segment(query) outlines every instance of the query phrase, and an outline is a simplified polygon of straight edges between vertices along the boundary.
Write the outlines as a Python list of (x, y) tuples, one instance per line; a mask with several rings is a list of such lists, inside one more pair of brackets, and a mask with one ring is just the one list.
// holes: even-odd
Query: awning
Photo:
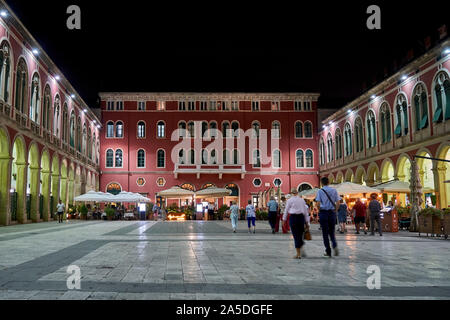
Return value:
[(229, 196), (232, 194), (232, 190), (223, 188), (210, 187), (196, 192), (195, 195), (199, 198), (219, 198)]
[(127, 202), (131, 203), (136, 202), (150, 202), (150, 199), (147, 198), (139, 194), (123, 191), (117, 195), (113, 197), (113, 201), (116, 202)]
[(338, 192), (339, 195), (362, 196), (364, 194), (369, 195), (373, 193), (380, 193), (379, 189), (366, 186), (359, 184), (348, 182), (343, 182), (343, 183), (336, 185), (331, 185), (329, 186), (335, 188)]
[(190, 197), (194, 196), (194, 192), (189, 190), (184, 189), (177, 186), (175, 186), (169, 189), (165, 190), (164, 190), (158, 193), (158, 195), (167, 198), (192, 198)]
[(405, 181), (404, 181), (394, 180), (396, 181), (392, 181), (388, 182), (375, 186), (376, 188), (381, 190), (382, 192), (389, 193), (410, 193), (410, 183)]
[(310, 200), (314, 200), (316, 197), (318, 190), (321, 190), (317, 188), (312, 188), (314, 189), (305, 190), (299, 193), (299, 197), (300, 196), (306, 199)]
[(76, 197), (73, 199), (77, 202), (109, 202), (113, 201), (114, 196), (112, 194), (100, 192), (92, 191), (90, 191), (87, 193)]
[(436, 110), (433, 118), (433, 122), (438, 122), (442, 113), (442, 108), (440, 108)]

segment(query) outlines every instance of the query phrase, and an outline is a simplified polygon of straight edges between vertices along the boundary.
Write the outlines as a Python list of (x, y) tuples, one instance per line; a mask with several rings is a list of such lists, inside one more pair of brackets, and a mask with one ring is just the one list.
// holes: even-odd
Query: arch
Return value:
[(14, 68), (11, 66), (14, 66), (13, 57), (14, 59), (12, 48), (7, 38), (3, 37), (1, 40), (0, 49), (0, 60), (1, 66), (5, 66), (4, 68), (0, 68), (0, 98), (8, 104), (12, 105), (12, 96), (11, 92), (12, 86), (13, 80), (12, 82)]
[(391, 120), (391, 109), (387, 101), (383, 102), (380, 108), (379, 121), (379, 128), (381, 139), (381, 143), (383, 144), (388, 143), (390, 142), (392, 137)]
[(355, 119), (354, 123), (355, 147), (356, 153), (361, 152), (364, 150), (364, 141), (363, 126), (363, 122), (361, 117), (359, 116), (358, 115)]
[(395, 171), (395, 178), (401, 181), (410, 182), (411, 159), (409, 155), (405, 153), (402, 153), (399, 157), (396, 164)]
[(307, 138), (313, 138), (313, 125), (311, 121), (305, 121), (304, 126), (304, 137)]
[(305, 163), (304, 152), (302, 149), (297, 149), (296, 152), (296, 168), (303, 168), (305, 167)]
[(259, 121), (256, 120), (252, 122), (251, 127), (253, 133), (252, 134), (253, 137), (259, 137), (260, 135), (260, 133), (261, 125)]
[(342, 172), (343, 171), (339, 171), (336, 175), (336, 181), (334, 181), (338, 184), (343, 182), (344, 180), (344, 176)]
[(351, 155), (352, 155), (353, 151), (352, 130), (352, 126), (351, 123), (347, 121), (344, 126), (344, 148), (345, 156), (347, 157)]
[(16, 68), (15, 93), (14, 102), (15, 100), (15, 110), (23, 114), (28, 114), (28, 105), (27, 107), (28, 99), (28, 80), (29, 82), (28, 73), (28, 67), (25, 59), (21, 56), (18, 60)]
[[(432, 194), (435, 190), (434, 179), (434, 175), (432, 170), (435, 169), (436, 164), (430, 159), (425, 159), (417, 158), (416, 162), (419, 170), (419, 174), (422, 184), (422, 186), (424, 191), (428, 190), (432, 190)], [(415, 155), (427, 157), (432, 157), (432, 153), (426, 148), (421, 148)], [(424, 194), (425, 196), (425, 191)]]
[(146, 154), (145, 150), (141, 148), (142, 149), (138, 149), (137, 154), (137, 168), (145, 168), (146, 166)]
[(157, 152), (157, 168), (164, 168), (166, 167), (165, 150), (163, 149), (158, 149)]
[(31, 93), (30, 105), (29, 112), (29, 116), (30, 120), (38, 124), (40, 123), (40, 115), (41, 111), (40, 109), (41, 105), (40, 100), (40, 96), (41, 84), (40, 77), (38, 72), (34, 72), (32, 76), (31, 89), (30, 93)]
[(352, 169), (348, 168), (350, 169), (347, 169), (345, 176), (345, 182), (352, 182), (353, 180), (354, 173), (353, 173)]
[(335, 178), (333, 174), (331, 172), (328, 176), (329, 182), (329, 184), (334, 184), (335, 182)]
[(449, 72), (444, 68), (438, 71), (433, 79), (431, 90), (432, 90), (432, 106), (433, 114), (432, 118), (433, 122), (441, 122), (450, 119), (450, 79)]
[(343, 151), (342, 146), (343, 146), (342, 141), (342, 134), (340, 128), (337, 128), (335, 132), (335, 139), (334, 137), (335, 145), (335, 156), (336, 160), (342, 159), (343, 155)]
[(27, 161), (26, 144), (23, 136), (17, 135), (14, 140), (13, 144), (12, 153), (11, 187), (13, 191), (13, 199), (11, 217), (11, 221), (17, 221), (21, 223), (25, 222), (24, 217), (25, 210), (26, 190), (26, 186), (27, 180), (26, 176), (27, 170)]
[(359, 166), (356, 170), (355, 177), (354, 175), (354, 179), (352, 182), (359, 184), (361, 184), (365, 185), (366, 183), (366, 173), (365, 169), (361, 166)]
[(300, 183), (297, 189), (299, 190), (297, 191), (300, 192), (313, 189), (312, 185), (308, 183), (301, 183), (301, 185)]
[(411, 101), (412, 107), (412, 117), (414, 125), (415, 131), (418, 131), (426, 128), (429, 126), (429, 122), (430, 116), (429, 118), (428, 101), (428, 93), (427, 88), (425, 83), (419, 80), (415, 85), (412, 91)]
[(380, 180), (380, 171), (378, 166), (375, 162), (371, 162), (368, 167), (367, 172), (367, 176), (366, 178), (367, 184), (372, 185), (376, 183)]
[(157, 138), (165, 138), (166, 134), (166, 125), (165, 121), (159, 120), (157, 123)]
[(314, 153), (311, 149), (307, 149), (305, 153), (305, 163), (307, 168), (314, 168)]
[(10, 164), (11, 160), (10, 151), (10, 147), (8, 131), (2, 127), (0, 127), (0, 225), (8, 225), (10, 220), (8, 215), (9, 211), (10, 192), (9, 188), (10, 182)]
[[(114, 126), (114, 122), (112, 121), (108, 121), (106, 125), (106, 138), (114, 138), (114, 131), (115, 133)], [(73, 114), (73, 111), (72, 112)]]
[(296, 121), (295, 124), (294, 128), (295, 132), (295, 138), (303, 138), (303, 123), (300, 121)]
[[(435, 184), (435, 190), (438, 190), (437, 198), (438, 200), (438, 207), (442, 208), (446, 208), (450, 207), (450, 183), (446, 183), (445, 181), (450, 181), (450, 163), (438, 161), (436, 165)], [(450, 142), (447, 141), (442, 143), (437, 150), (436, 157), (440, 159), (450, 160)]]
[(393, 161), (389, 158), (385, 158), (382, 163), (381, 166), (381, 181), (384, 182), (390, 181), (394, 179), (395, 170), (394, 169), (395, 167)]

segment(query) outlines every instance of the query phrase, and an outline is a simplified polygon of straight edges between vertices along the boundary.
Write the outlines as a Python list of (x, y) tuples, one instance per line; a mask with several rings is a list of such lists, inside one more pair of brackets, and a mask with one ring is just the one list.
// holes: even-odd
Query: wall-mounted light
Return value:
[(75, 94), (71, 94), (71, 98), (74, 99), (75, 99), (76, 95), (75, 97)]
[(87, 109), (84, 109), (83, 112), (86, 113), (87, 113)]
[(443, 52), (445, 55), (450, 54), (450, 48), (445, 48)]
[(404, 81), (409, 77), (407, 75), (403, 75), (401, 78), (402, 81)]
[(36, 49), (32, 49), (32, 53), (36, 56), (39, 55), (39, 50), (35, 48)]
[(55, 80), (59, 81), (61, 78), (59, 75), (56, 75), (55, 78)]
[(1, 10), (0, 12), (0, 16), (4, 17), (4, 18), (8, 16), (8, 12), (5, 10)]
[(371, 95), (370, 99), (371, 98), (373, 101), (376, 97), (376, 95)]

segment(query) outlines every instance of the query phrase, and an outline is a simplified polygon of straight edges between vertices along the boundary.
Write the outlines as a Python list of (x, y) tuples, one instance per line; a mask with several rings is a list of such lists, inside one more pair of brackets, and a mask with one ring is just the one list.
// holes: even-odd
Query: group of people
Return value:
[[(329, 186), (329, 181), (326, 177), (321, 179), (323, 187), (317, 193), (315, 200), (316, 204), (315, 208), (310, 207), (303, 198), (299, 197), (297, 189), (292, 189), (287, 201), (284, 196), (279, 207), (273, 196), (267, 205), (269, 213), (269, 223), (273, 233), (275, 233), (278, 216), (278, 212), (282, 212), (283, 228), (283, 232), (289, 229), (292, 233), (296, 250), (295, 260), (306, 256), (302, 249), (304, 245), (304, 233), (310, 230), (311, 214), (314, 220), (318, 219), (325, 249), (324, 257), (339, 256), (339, 251), (335, 235), (335, 226), (338, 222), (340, 227), (339, 232), (344, 234), (346, 230), (347, 216), (349, 212), (353, 213), (356, 231), (359, 235), (361, 224), (366, 235), (366, 212), (369, 211), (371, 235), (375, 235), (375, 222), (379, 233), (382, 237), (382, 231), (380, 213), (382, 208), (380, 203), (377, 199), (377, 194), (372, 194), (368, 207), (358, 198), (351, 211), (348, 208), (344, 200), (344, 197), (340, 197), (335, 189)], [(246, 208), (246, 213), (249, 233), (256, 233), (256, 210), (250, 199)], [(239, 210), (240, 209), (234, 201), (230, 209), (230, 217), (234, 234), (236, 232)]]

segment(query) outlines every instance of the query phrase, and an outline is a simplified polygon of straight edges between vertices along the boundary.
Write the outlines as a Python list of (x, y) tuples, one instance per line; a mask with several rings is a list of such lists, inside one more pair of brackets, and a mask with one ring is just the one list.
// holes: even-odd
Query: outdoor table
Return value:
[(133, 212), (126, 212), (124, 215), (124, 219), (128, 219), (133, 220), (135, 219), (135, 216)]

